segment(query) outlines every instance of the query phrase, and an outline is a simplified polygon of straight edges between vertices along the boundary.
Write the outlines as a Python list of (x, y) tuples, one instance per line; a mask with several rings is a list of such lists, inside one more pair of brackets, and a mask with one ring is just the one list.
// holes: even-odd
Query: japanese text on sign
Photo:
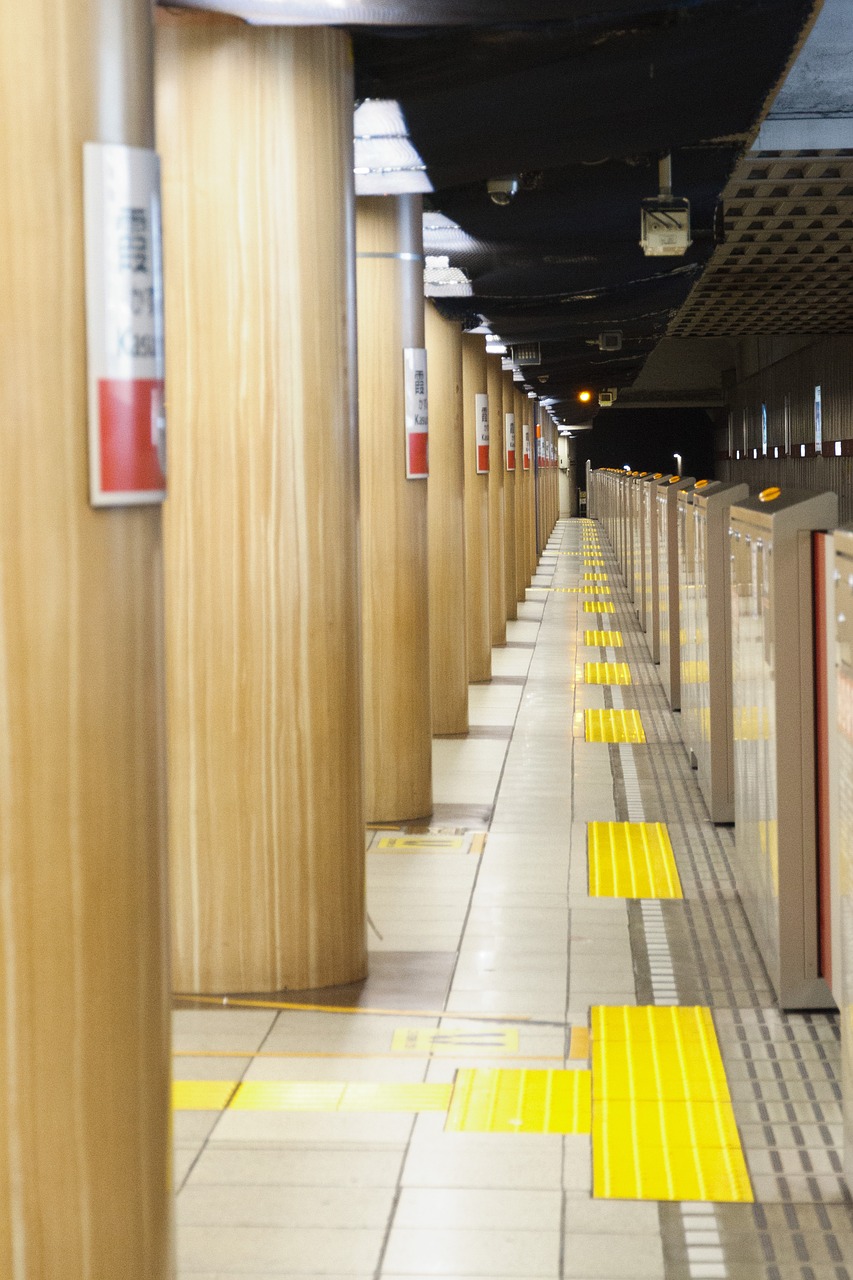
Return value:
[(515, 471), (515, 419), (514, 414), (505, 414), (505, 441), (506, 469), (509, 471)]
[(164, 346), (159, 159), (153, 151), (125, 146), (87, 143), (84, 149), (86, 257), (86, 297), (89, 421), (90, 497), (95, 506), (141, 504), (161, 501), (165, 496)]
[(476, 433), (476, 446), (477, 474), (487, 474), (489, 470), (489, 403), (487, 394), (475, 394)]
[(404, 355), (406, 449), (406, 479), (428, 478), (428, 413), (427, 354), (424, 348), (405, 348)]

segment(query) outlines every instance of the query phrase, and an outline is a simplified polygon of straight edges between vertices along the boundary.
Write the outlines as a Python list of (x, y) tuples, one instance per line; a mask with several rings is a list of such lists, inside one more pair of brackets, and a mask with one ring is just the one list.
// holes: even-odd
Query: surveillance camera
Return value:
[(493, 203), (503, 206), (508, 205), (518, 192), (520, 183), (516, 174), (488, 180), (487, 189), (489, 196)]

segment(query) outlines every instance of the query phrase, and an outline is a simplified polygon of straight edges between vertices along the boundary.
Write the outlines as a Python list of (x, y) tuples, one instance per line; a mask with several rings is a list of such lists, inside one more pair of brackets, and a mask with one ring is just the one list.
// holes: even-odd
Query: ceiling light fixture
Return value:
[(402, 109), (397, 101), (386, 99), (365, 99), (356, 109), (354, 117), (354, 170), (356, 195), (394, 195), (427, 193), (433, 190), (424, 162), (411, 142)]
[(473, 292), (472, 283), (461, 269), (450, 266), (447, 255), (427, 255), (425, 259), (424, 280), (424, 294), (428, 297), (458, 297), (471, 296)]

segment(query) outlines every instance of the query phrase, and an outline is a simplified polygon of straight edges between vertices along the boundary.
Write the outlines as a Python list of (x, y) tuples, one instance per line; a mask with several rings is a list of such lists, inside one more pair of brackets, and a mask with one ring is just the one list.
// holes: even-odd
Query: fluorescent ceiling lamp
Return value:
[(359, 105), (354, 114), (354, 170), (356, 195), (394, 195), (427, 193), (433, 190), (422, 159), (409, 139), (407, 126), (400, 104), (394, 100), (380, 99), (367, 99)]
[(454, 254), (467, 251), (476, 251), (482, 248), (481, 242), (472, 237), (447, 216), (439, 212), (425, 211), (423, 217), (423, 231), (425, 252)]
[(425, 260), (424, 281), (424, 294), (429, 297), (455, 297), (472, 296), (472, 284), (463, 271), (457, 268), (450, 267), (448, 257), (440, 255), (427, 255)]
[[(481, 0), (436, 0), (369, 0), (163, 0), (163, 4), (230, 14), (256, 25), (328, 26), (334, 25), (406, 26), (479, 24), (485, 21), (483, 8), (494, 9), (492, 21), (508, 22), (516, 20), (516, 8), (505, 0), (491, 0), (487, 7)], [(537, 21), (563, 17), (564, 0), (539, 0), (531, 5), (528, 1), (529, 18)]]

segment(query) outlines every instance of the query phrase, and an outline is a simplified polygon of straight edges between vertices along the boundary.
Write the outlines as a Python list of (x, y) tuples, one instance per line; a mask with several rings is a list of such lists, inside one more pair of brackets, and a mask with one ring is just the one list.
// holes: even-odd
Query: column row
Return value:
[[(468, 732), (468, 682), (490, 680), (492, 645), (502, 644), (557, 514), (540, 443), (551, 429), (482, 342), (423, 302), (422, 214), (418, 197), (353, 200), (353, 59), (345, 32), (315, 28), (264, 28), (201, 12), (158, 10), (155, 39), (149, 0), (35, 0), (23, 11), (0, 12), (0, 257), (9, 319), (0, 348), (0, 392), (7, 447), (0, 520), (0, 1071), (0, 1273), (15, 1280), (78, 1280), (98, 1274), (160, 1280), (170, 1274), (168, 975), (180, 993), (281, 991), (352, 982), (365, 976), (364, 824), (427, 817), (432, 810), (431, 737)], [(107, 393), (87, 366), (84, 143), (152, 149), (162, 156), (169, 495), (163, 507), (124, 491), (107, 507), (89, 503), (88, 407)], [(143, 212), (129, 195), (102, 247), (126, 271)], [(137, 421), (140, 448), (152, 449), (154, 389), (146, 383), (148, 417)]]

